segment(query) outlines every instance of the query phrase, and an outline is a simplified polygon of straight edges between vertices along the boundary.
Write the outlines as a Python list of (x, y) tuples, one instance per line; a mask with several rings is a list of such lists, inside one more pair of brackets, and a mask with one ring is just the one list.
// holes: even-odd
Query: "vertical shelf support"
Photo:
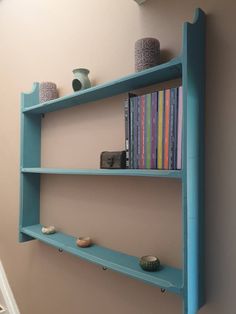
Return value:
[(183, 90), (184, 112), (184, 150), (183, 154), (184, 158), (183, 173), (184, 171), (183, 190), (184, 235), (184, 314), (196, 314), (198, 310), (204, 303), (204, 206), (204, 119), (205, 57), (205, 13), (200, 9), (196, 9), (193, 25), (189, 23), (184, 23), (183, 34), (183, 49), (182, 53), (183, 71)]
[[(22, 93), (21, 98), (21, 153), (20, 168), (29, 167), (40, 167), (41, 141), (41, 115), (25, 114), (22, 113), (24, 109), (39, 103), (39, 84), (35, 82), (31, 93)], [(39, 223), (40, 195), (40, 174), (30, 174), (20, 173), (20, 184), (21, 188), (20, 193), (20, 226), (19, 230), (24, 227)], [(19, 237), (20, 242), (32, 240), (32, 238), (20, 232)]]

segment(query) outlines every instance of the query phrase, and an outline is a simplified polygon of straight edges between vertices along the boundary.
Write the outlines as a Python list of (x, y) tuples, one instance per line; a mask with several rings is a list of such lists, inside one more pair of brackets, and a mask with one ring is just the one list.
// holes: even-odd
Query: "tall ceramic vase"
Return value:
[(78, 69), (74, 69), (73, 72), (75, 78), (73, 79), (72, 84), (73, 90), (76, 91), (83, 90), (91, 87), (91, 83), (88, 76), (89, 72), (89, 70), (85, 68), (76, 68)]
[(136, 41), (135, 44), (135, 71), (138, 72), (149, 68), (158, 65), (160, 62), (160, 43), (158, 39), (152, 38), (146, 37), (148, 38), (142, 38)]

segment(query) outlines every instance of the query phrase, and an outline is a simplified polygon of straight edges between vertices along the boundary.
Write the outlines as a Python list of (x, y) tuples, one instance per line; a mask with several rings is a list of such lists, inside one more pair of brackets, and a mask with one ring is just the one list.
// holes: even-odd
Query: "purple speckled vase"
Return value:
[(41, 103), (58, 98), (58, 92), (56, 84), (51, 82), (41, 82), (39, 85), (39, 99), (40, 103)]
[(154, 38), (141, 38), (135, 42), (135, 71), (138, 72), (157, 65), (160, 63), (160, 41)]

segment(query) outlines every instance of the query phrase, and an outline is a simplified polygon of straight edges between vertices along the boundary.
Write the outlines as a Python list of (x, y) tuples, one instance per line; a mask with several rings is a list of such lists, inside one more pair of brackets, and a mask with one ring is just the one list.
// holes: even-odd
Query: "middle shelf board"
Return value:
[(147, 283), (167, 290), (177, 294), (182, 295), (182, 270), (164, 265), (162, 267), (160, 271), (154, 272), (143, 271), (139, 265), (139, 258), (132, 256), (97, 245), (92, 245), (91, 247), (83, 248), (79, 248), (76, 244), (76, 238), (72, 236), (59, 232), (50, 235), (46, 235), (41, 232), (42, 225), (38, 224), (21, 228), (21, 232), (25, 234), (64, 251), (72, 254), (89, 261), (100, 265), (107, 268), (124, 274)]
[(88, 103), (131, 91), (162, 82), (179, 78), (181, 78), (182, 74), (182, 57), (178, 57), (167, 62), (145, 70), (139, 72), (133, 73), (124, 77), (102, 84), (65, 96), (47, 102), (23, 109), (23, 113), (41, 114), (58, 110), (68, 108), (74, 106), (83, 104)]
[(132, 176), (155, 177), (162, 177), (167, 178), (182, 179), (182, 170), (170, 170), (136, 169), (72, 169), (50, 168), (34, 168), (22, 168), (21, 171), (23, 173), (49, 174), (68, 175), (89, 175), (112, 176)]

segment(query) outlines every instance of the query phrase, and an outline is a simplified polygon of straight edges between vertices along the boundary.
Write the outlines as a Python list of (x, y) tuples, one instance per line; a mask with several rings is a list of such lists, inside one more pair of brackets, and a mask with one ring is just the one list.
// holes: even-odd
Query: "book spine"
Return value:
[(157, 150), (157, 92), (153, 93), (152, 92), (151, 98), (152, 102), (151, 119), (151, 169), (155, 169), (156, 168)]
[(129, 98), (126, 98), (124, 103), (124, 107), (125, 123), (125, 143), (126, 159), (126, 168), (129, 168), (130, 164), (129, 163)]
[(169, 130), (169, 170), (174, 169), (174, 90), (175, 89), (171, 88), (170, 93), (170, 113)]
[(170, 130), (170, 163), (169, 165), (171, 170), (176, 169), (177, 165), (177, 129), (178, 109), (178, 97), (177, 88), (172, 88), (171, 91), (171, 105), (172, 113), (170, 123), (171, 123)]
[(170, 89), (166, 89), (168, 90), (165, 90), (165, 122), (164, 147), (164, 169), (167, 170), (169, 169), (169, 129), (170, 111)]
[(155, 168), (158, 169), (158, 117), (159, 113), (158, 115), (159, 109), (159, 92), (157, 92), (157, 105), (156, 120), (156, 139), (155, 137), (156, 143), (156, 155)]
[(140, 148), (141, 152), (140, 157), (140, 168), (143, 169), (144, 169), (145, 165), (145, 131), (145, 97), (143, 94), (141, 97), (140, 119), (141, 127), (141, 138), (140, 142), (141, 146)]
[(162, 129), (162, 165), (161, 169), (164, 169), (164, 149), (165, 133), (165, 90), (163, 90), (163, 115), (161, 116), (163, 116), (162, 120), (163, 118), (162, 122), (163, 120)]
[(178, 131), (178, 88), (174, 88), (174, 121), (174, 169), (177, 169), (177, 149)]
[(134, 167), (134, 99), (132, 96), (130, 99), (130, 142), (129, 146), (130, 152), (130, 168), (133, 169)]
[(162, 169), (163, 165), (163, 144), (162, 146), (163, 138), (163, 115), (164, 109), (163, 111), (164, 99), (164, 91), (162, 90), (163, 91), (159, 91), (158, 96), (158, 137), (157, 141), (158, 149), (158, 154), (157, 167), (158, 169)]
[(138, 96), (137, 99), (137, 168), (140, 168), (140, 163), (141, 147), (141, 130), (140, 113), (141, 115), (140, 110), (140, 96)]
[(182, 86), (179, 87), (178, 98), (178, 135), (177, 152), (177, 168), (178, 170), (182, 169), (182, 132), (183, 114), (183, 99), (182, 90)]
[(133, 163), (133, 167), (136, 169), (137, 169), (138, 157), (138, 130), (137, 132), (138, 124), (138, 103), (137, 101), (138, 97), (134, 97), (133, 99), (134, 103), (134, 146), (133, 159), (134, 159)]
[(146, 166), (146, 157), (147, 141), (147, 134), (146, 121), (147, 117), (146, 119), (147, 114), (146, 101), (147, 101), (146, 99), (146, 95), (144, 95), (144, 158), (143, 167), (145, 170)]
[(145, 126), (146, 132), (146, 153), (145, 168), (147, 169), (151, 169), (151, 94), (147, 94), (145, 98), (146, 100), (145, 108), (146, 108), (146, 117), (145, 123), (146, 121), (146, 128)]

